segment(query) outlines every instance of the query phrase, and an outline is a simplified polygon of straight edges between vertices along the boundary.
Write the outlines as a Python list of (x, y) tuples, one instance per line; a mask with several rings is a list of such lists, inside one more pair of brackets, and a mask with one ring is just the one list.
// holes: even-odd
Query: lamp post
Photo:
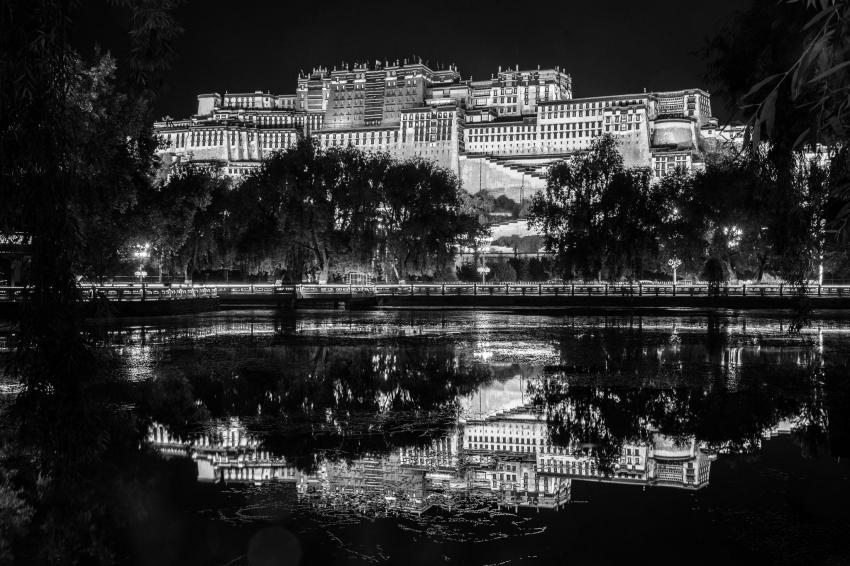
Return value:
[(139, 245), (133, 255), (139, 262), (139, 269), (134, 273), (139, 279), (140, 284), (144, 285), (144, 279), (147, 275), (147, 273), (144, 269), (145, 260), (150, 257), (149, 244), (145, 243), (144, 245)]
[(482, 284), (485, 284), (485, 278), (486, 274), (490, 272), (492, 270), (490, 268), (486, 266), (482, 266), (482, 267), (477, 268), (477, 272), (481, 274), (482, 278)]
[(673, 272), (673, 285), (676, 286), (677, 276), (677, 271), (678, 267), (682, 264), (681, 260), (675, 257), (669, 259), (667, 263), (672, 268)]

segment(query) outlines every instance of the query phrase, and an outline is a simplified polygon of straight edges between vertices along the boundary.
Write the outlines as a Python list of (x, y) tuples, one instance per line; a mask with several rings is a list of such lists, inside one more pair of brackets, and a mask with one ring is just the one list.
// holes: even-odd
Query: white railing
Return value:
[[(83, 300), (90, 300), (105, 299), (115, 302), (133, 302), (179, 300), (214, 298), (218, 297), (218, 290), (213, 287), (195, 287), (131, 286), (87, 286), (80, 289)], [(33, 289), (26, 287), (0, 287), (0, 302), (22, 302), (33, 293)]]
[[(299, 298), (332, 298), (364, 296), (531, 296), (560, 297), (662, 297), (700, 297), (719, 296), (742, 297), (791, 297), (797, 292), (796, 287), (785, 284), (725, 284), (714, 286), (704, 283), (674, 285), (670, 283), (561, 283), (418, 283), (402, 285), (382, 284), (373, 285), (315, 284), (282, 285), (266, 284), (217, 284), (171, 287), (153, 284), (141, 286), (121, 285), (87, 286), (80, 288), (85, 299), (104, 297), (111, 301), (169, 300), (195, 298), (225, 297), (235, 295), (292, 295)], [(808, 297), (850, 297), (850, 285), (812, 285), (807, 288)], [(32, 291), (24, 287), (0, 287), (0, 302), (21, 302)]]
[[(432, 295), (449, 296), (453, 295), (490, 296), (526, 296), (530, 295), (545, 296), (621, 296), (625, 297), (642, 296), (706, 296), (783, 297), (795, 295), (796, 288), (785, 284), (747, 284), (725, 285), (696, 284), (674, 285), (670, 283), (637, 283), (633, 284), (579, 283), (551, 284), (546, 283), (458, 284), (375, 285), (375, 294), (382, 296), (411, 296)], [(811, 297), (850, 297), (850, 285), (814, 285), (808, 287), (807, 292)]]

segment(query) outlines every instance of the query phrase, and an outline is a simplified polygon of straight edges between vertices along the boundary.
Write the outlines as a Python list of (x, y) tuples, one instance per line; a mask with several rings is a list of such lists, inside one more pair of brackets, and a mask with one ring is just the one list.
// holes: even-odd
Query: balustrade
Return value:
[[(692, 297), (711, 296), (712, 288), (707, 284), (602, 284), (574, 283), (567, 284), (479, 283), (437, 283), (433, 284), (322, 285), (308, 284), (275, 285), (261, 284), (210, 285), (169, 287), (154, 285), (134, 286), (112, 285), (80, 287), (84, 299), (106, 298), (111, 301), (151, 301), (206, 298), (234, 295), (295, 295), (303, 297), (394, 296), (562, 296), (581, 297), (614, 296), (627, 297), (649, 295), (659, 297), (688, 296)], [(784, 284), (736, 284), (719, 286), (715, 291), (724, 296), (735, 296), (755, 298), (768, 297), (789, 297), (795, 293)], [(847, 296), (850, 285), (813, 285), (808, 290), (810, 296), (838, 298)], [(0, 287), (0, 302), (21, 302), (32, 292), (30, 287)]]

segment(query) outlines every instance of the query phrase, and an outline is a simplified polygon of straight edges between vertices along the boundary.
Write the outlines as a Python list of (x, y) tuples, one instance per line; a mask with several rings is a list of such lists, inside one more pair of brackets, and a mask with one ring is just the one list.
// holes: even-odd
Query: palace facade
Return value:
[(463, 79), (455, 66), (437, 70), (420, 61), (397, 60), (328, 68), (320, 67), (299, 75), (295, 94), (277, 95), (260, 91), (249, 93), (199, 94), (197, 114), (182, 120), (164, 119), (155, 126), (167, 145), (163, 152), (173, 159), (220, 166), (227, 175), (242, 175), (272, 153), (294, 145), (299, 136), (312, 136), (323, 147), (353, 146), (368, 151), (384, 151), (398, 158), (423, 157), (454, 171), (470, 193), (485, 189), (495, 196), (503, 194), (517, 201), (543, 187), (548, 165), (588, 148), (595, 137), (608, 133), (617, 137), (627, 165), (649, 167), (659, 178), (679, 166), (698, 168), (703, 161), (703, 150), (720, 131), (711, 113), (710, 94), (698, 88), (680, 90), (582, 98), (573, 98), (573, 79), (559, 67), (544, 69), (499, 68), (488, 80)]

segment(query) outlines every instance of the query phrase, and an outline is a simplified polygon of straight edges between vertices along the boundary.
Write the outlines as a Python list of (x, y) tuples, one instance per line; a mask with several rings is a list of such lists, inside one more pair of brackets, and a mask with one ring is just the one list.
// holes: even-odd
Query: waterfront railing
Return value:
[[(224, 284), (168, 286), (152, 284), (138, 285), (96, 285), (81, 287), (81, 294), (86, 300), (106, 299), (110, 301), (156, 301), (224, 297), (232, 295), (287, 295), (299, 298), (328, 298), (368, 296), (386, 297), (421, 296), (532, 296), (559, 297), (642, 297), (646, 296), (669, 297), (687, 296), (692, 297), (726, 296), (747, 297), (791, 297), (799, 293), (799, 288), (788, 284), (727, 284), (715, 285), (704, 283), (679, 284), (665, 283), (561, 283), (415, 283), (402, 285), (384, 284), (366, 285), (330, 284), (326, 285), (312, 284), (277, 285), (273, 284)], [(812, 285), (805, 288), (808, 297), (850, 297), (850, 285)], [(29, 287), (0, 287), (0, 302), (23, 302), (33, 291)]]
[[(218, 297), (218, 290), (214, 287), (182, 287), (112, 285), (108, 286), (88, 286), (80, 289), (83, 300), (107, 300), (111, 302), (132, 302), (186, 300), (191, 299), (210, 299)], [(23, 302), (32, 295), (33, 291), (32, 287), (0, 287), (0, 302)]]

